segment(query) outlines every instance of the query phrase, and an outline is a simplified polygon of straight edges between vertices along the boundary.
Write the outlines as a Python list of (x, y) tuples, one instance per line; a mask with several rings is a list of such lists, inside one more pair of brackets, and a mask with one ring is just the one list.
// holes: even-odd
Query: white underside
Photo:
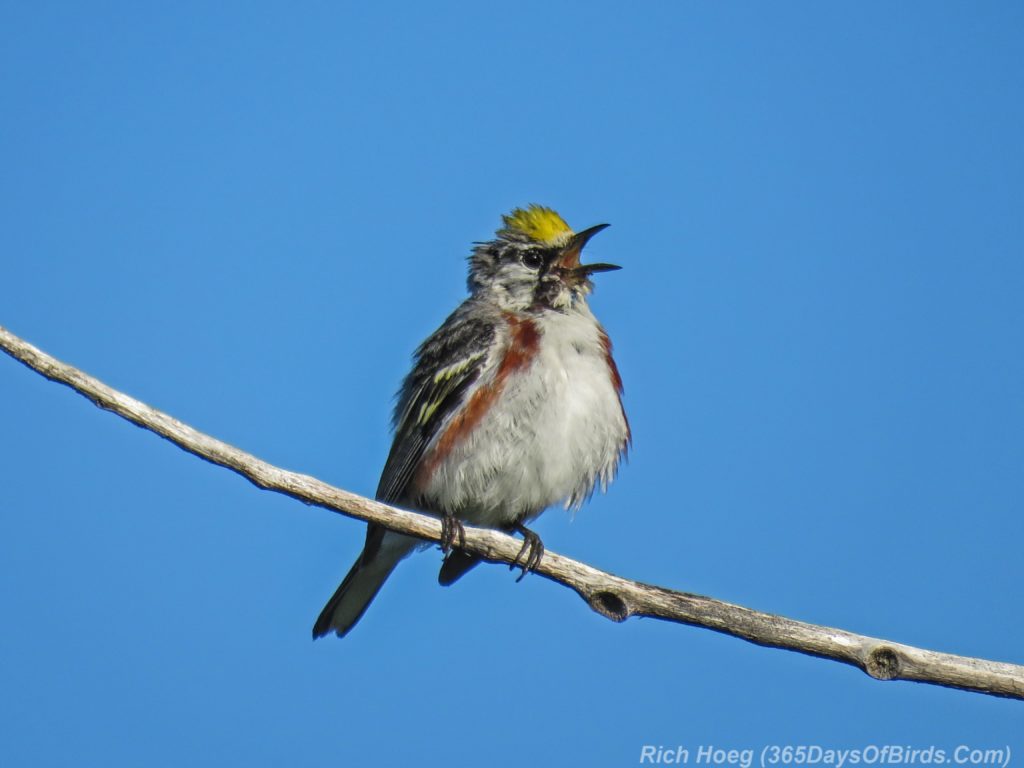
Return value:
[[(471, 434), (457, 444), (434, 472), (424, 494), (433, 508), (457, 510), (458, 517), (472, 524), (496, 527), (534, 518), (554, 503), (573, 509), (581, 505), (598, 484), (603, 489), (613, 478), (629, 432), (606, 360), (600, 327), (583, 301), (566, 313), (548, 312), (535, 320), (540, 334), (539, 351), (529, 367), (510, 376), (500, 397)], [(485, 385), (493, 376), (498, 364), (497, 353), (477, 385)]]

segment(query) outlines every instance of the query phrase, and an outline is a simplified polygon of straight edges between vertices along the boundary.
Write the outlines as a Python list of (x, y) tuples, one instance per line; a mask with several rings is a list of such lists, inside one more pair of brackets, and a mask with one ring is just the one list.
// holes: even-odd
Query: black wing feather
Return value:
[(405, 502), (410, 483), (425, 452), (442, 427), (464, 401), (464, 395), (480, 377), (489, 363), (489, 352), (496, 333), (495, 317), (469, 299), (452, 314), (439, 329), (424, 342), (416, 352), (414, 367), (403, 383), (395, 411), (395, 437), (377, 490), (376, 499), (390, 503)]

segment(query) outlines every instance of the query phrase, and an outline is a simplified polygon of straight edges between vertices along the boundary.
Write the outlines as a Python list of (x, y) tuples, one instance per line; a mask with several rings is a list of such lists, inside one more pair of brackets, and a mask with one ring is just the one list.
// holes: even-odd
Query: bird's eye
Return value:
[(521, 258), (523, 265), (532, 270), (539, 270), (544, 262), (543, 254), (537, 250), (529, 250), (522, 253)]

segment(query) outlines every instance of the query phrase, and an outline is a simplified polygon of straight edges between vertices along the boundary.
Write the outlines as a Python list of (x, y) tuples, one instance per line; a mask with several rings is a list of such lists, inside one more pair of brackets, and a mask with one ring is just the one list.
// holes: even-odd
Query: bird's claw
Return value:
[(520, 576), (516, 579), (517, 583), (523, 579), (527, 573), (536, 569), (540, 562), (545, 550), (543, 543), (538, 535), (521, 524), (517, 524), (513, 529), (522, 535), (524, 539), (522, 547), (514, 560), (510, 565), (510, 570), (514, 569), (517, 565), (521, 565), (522, 569)]
[(458, 539), (458, 545), (461, 549), (465, 547), (465, 529), (462, 523), (458, 518), (451, 514), (446, 514), (441, 517), (442, 529), (440, 543), (442, 551), (446, 554), (456, 546), (456, 539)]

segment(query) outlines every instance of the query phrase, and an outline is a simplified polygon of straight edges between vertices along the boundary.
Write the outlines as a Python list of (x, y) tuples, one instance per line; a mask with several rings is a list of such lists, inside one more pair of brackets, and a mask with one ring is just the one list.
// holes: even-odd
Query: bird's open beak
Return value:
[(594, 235), (611, 225), (605, 224), (600, 224), (575, 234), (563, 250), (556, 263), (559, 267), (580, 280), (584, 280), (594, 273), (618, 270), (621, 266), (605, 263), (581, 264), (580, 257), (583, 248)]

